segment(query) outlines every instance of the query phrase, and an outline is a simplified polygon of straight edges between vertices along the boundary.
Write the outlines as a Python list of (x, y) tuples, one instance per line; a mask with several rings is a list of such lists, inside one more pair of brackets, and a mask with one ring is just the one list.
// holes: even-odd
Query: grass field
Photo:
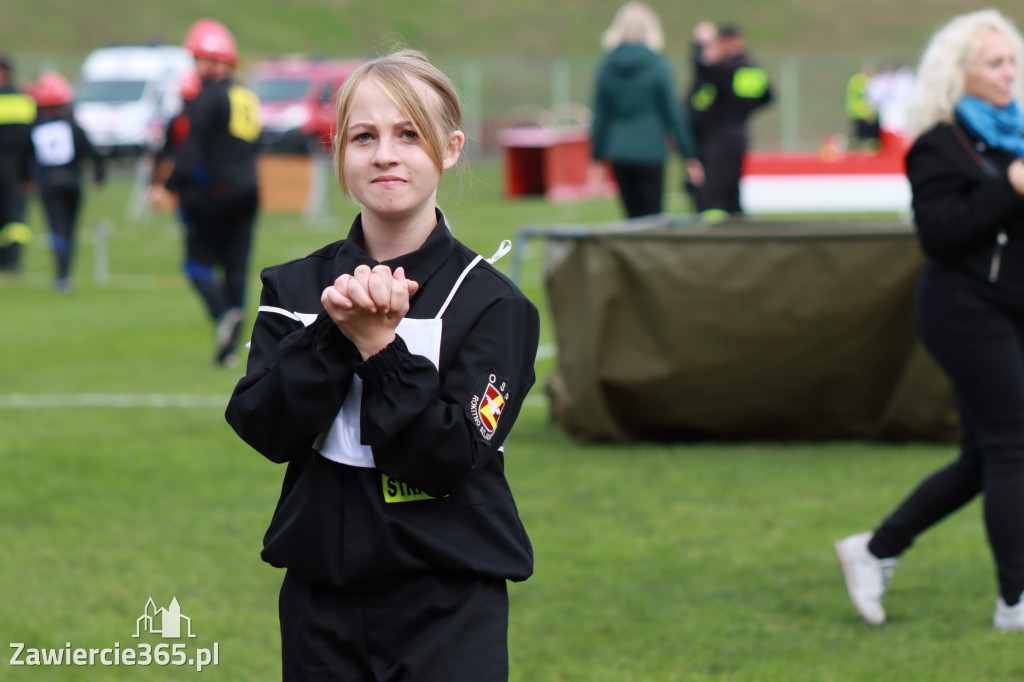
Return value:
[[(994, 578), (976, 503), (929, 534), (901, 561), (887, 605), (893, 622), (877, 630), (863, 625), (848, 606), (831, 541), (875, 524), (919, 477), (954, 455), (952, 446), (836, 443), (578, 446), (551, 423), (537, 388), (508, 445), (508, 475), (536, 551), (536, 576), (511, 588), (511, 678), (519, 682), (733, 681), (1014, 680), (1024, 677), (1020, 638), (993, 632)], [(75, 294), (62, 297), (50, 290), (51, 266), (42, 233), (29, 247), (24, 276), (0, 281), (0, 645), (9, 653), (0, 663), (1, 680), (153, 680), (190, 678), (192, 667), (10, 666), (11, 642), (31, 648), (133, 648), (161, 643), (155, 635), (132, 637), (148, 598), (164, 608), (176, 597), (196, 636), (185, 644), (189, 653), (217, 645), (220, 662), (201, 671), (204, 679), (251, 681), (279, 679), (276, 599), (282, 573), (259, 561), (260, 541), (276, 500), (283, 470), (248, 449), (223, 421), (223, 406), (242, 370), (215, 368), (210, 361), (212, 331), (179, 274), (179, 231), (167, 215), (131, 222), (122, 218), (131, 183), (125, 175), (87, 197)], [(487, 254), (525, 223), (603, 221), (618, 218), (618, 205), (609, 199), (554, 205), (535, 199), (503, 200), (498, 167), (479, 162), (459, 186), (450, 179), (443, 201), (455, 230), (472, 247)], [(265, 214), (260, 220), (253, 270), (308, 252), (343, 235), (355, 210), (332, 194), (331, 220), (311, 222), (295, 216)], [(107, 285), (92, 282), (97, 221), (113, 220)], [(523, 267), (522, 287), (546, 314), (539, 253)], [(538, 361), (539, 382), (554, 367), (551, 358)], [(545, 317), (542, 344), (552, 344), (552, 328)], [(668, 210), (685, 210), (682, 197), (672, 195)], [(37, 204), (31, 222), (42, 230)]]

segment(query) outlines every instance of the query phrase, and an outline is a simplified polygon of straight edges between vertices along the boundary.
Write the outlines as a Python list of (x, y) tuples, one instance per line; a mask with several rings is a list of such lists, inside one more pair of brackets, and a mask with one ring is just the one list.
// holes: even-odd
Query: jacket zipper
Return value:
[(990, 282), (996, 282), (998, 279), (1001, 262), (1002, 253), (1005, 246), (1008, 242), (1008, 235), (1004, 230), (1000, 230), (997, 235), (996, 239), (996, 243), (991, 260), (989, 274), (988, 278)]

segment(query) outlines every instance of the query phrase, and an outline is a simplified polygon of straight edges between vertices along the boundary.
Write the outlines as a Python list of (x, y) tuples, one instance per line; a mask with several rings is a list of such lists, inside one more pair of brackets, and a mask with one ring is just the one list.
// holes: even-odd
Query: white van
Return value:
[(94, 146), (103, 154), (118, 155), (134, 155), (153, 148), (162, 142), (167, 121), (180, 110), (179, 80), (184, 72), (195, 67), (191, 52), (180, 46), (142, 46), (102, 47), (90, 53), (83, 63), (75, 94), (74, 115)]

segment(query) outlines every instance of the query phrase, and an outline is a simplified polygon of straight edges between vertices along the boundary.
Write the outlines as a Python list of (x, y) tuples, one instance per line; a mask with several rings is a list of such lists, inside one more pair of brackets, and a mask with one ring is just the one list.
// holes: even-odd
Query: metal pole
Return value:
[[(569, 65), (565, 60), (555, 60), (552, 65), (551, 88), (552, 110), (556, 115), (564, 109), (564, 105), (568, 104), (570, 100), (571, 73)], [(556, 119), (555, 124), (560, 123)]]
[(154, 161), (150, 154), (144, 152), (139, 157), (134, 166), (134, 181), (128, 201), (125, 207), (124, 217), (137, 223), (148, 211), (149, 206), (148, 202), (149, 182), (154, 170)]
[(94, 230), (94, 280), (98, 286), (105, 286), (109, 284), (110, 279), (109, 256), (109, 242), (114, 230), (113, 224), (109, 219), (103, 218), (98, 221)]
[(463, 62), (463, 95), (467, 111), (466, 132), (470, 140), (474, 142), (478, 151), (483, 144), (482, 136), (483, 132), (482, 121), (484, 117), (483, 111), (482, 94), (483, 70), (480, 60)]
[(780, 119), (782, 147), (784, 151), (796, 151), (799, 146), (799, 111), (800, 105), (799, 82), (799, 63), (796, 57), (785, 57), (781, 65), (780, 88)]

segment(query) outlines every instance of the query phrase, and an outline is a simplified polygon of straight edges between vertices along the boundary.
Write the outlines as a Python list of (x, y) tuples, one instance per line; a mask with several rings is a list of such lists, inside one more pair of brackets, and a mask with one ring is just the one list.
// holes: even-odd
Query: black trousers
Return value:
[(18, 189), (18, 177), (14, 158), (0, 156), (0, 271), (19, 271), (21, 266), (21, 254), (22, 244), (13, 238), (10, 233), (5, 233), (5, 228), (10, 229), (9, 223), (22, 223), (24, 219), (26, 204), (25, 198)]
[(45, 212), (47, 216), (51, 233), (50, 242), (56, 263), (56, 279), (63, 280), (70, 276), (75, 249), (75, 235), (82, 193), (80, 186), (70, 185), (43, 185), (40, 193)]
[(876, 146), (879, 144), (880, 130), (880, 126), (877, 120), (871, 121), (860, 119), (856, 119), (852, 121), (852, 140), (854, 146), (862, 146), (866, 143)]
[(288, 572), (281, 589), (279, 601), (284, 682), (508, 682), (508, 603), (506, 581), (463, 576), (427, 576), (397, 580), (392, 583), (349, 589), (308, 583)]
[(628, 218), (632, 218), (662, 213), (664, 185), (664, 164), (650, 165), (612, 162), (612, 170), (619, 188), (620, 197)]
[(730, 125), (721, 128), (710, 134), (701, 147), (701, 157), (705, 173), (705, 183), (698, 189), (697, 211), (720, 210), (732, 214), (742, 213), (740, 202), (740, 184), (743, 160), (747, 147), (747, 137), (744, 128), (738, 125)]
[(182, 206), (186, 231), (186, 253), (185, 272), (203, 301), (208, 313), (213, 320), (218, 320), (227, 309), (244, 305), (248, 264), (259, 199), (257, 189), (253, 189), (220, 196), (205, 194), (198, 198), (182, 193)]
[(982, 493), (984, 522), (996, 566), (1000, 593), (1009, 605), (1016, 603), (1024, 590), (1024, 316), (994, 303), (981, 292), (986, 285), (943, 266), (927, 263), (919, 280), (915, 304), (919, 331), (923, 342), (953, 383), (963, 429), (959, 458), (922, 481), (904, 502), (879, 526), (868, 549), (880, 557), (896, 556), (909, 547), (920, 534)]

